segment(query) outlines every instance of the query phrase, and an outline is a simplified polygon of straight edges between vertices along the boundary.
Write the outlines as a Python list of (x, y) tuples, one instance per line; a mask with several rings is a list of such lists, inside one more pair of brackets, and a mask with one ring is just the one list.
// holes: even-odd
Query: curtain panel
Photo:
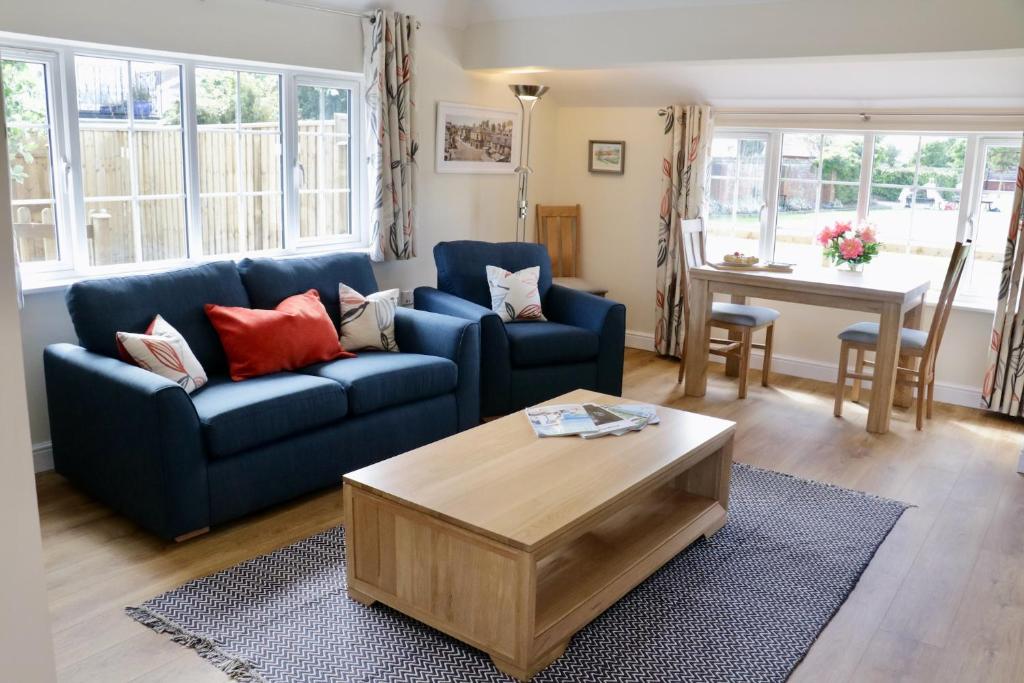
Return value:
[(694, 105), (686, 106), (677, 105), (658, 112), (664, 118), (665, 154), (662, 163), (662, 191), (658, 238), (656, 297), (655, 347), (659, 354), (679, 357), (682, 351), (685, 331), (683, 327), (683, 305), (686, 292), (687, 267), (681, 239), (681, 221), (700, 217), (703, 203), (708, 159), (713, 129), (711, 107)]
[(415, 39), (418, 23), (415, 18), (396, 12), (378, 10), (363, 20), (364, 46), (365, 96), (369, 158), (369, 179), (374, 184), (371, 196), (370, 235), (370, 256), (373, 261), (405, 260), (415, 256), (416, 199), (415, 184), (416, 158), (418, 143), (415, 125)]
[(1024, 321), (1022, 282), (1022, 272), (1024, 268), (1024, 245), (1021, 240), (1024, 229), (1024, 216), (1021, 211), (1024, 198), (1024, 147), (1022, 147), (1021, 158), (1017, 171), (1015, 194), (1008, 229), (1004, 261), (989, 351), (989, 366), (983, 382), (983, 404), (993, 411), (1017, 417), (1024, 416), (1021, 398), (1024, 391)]

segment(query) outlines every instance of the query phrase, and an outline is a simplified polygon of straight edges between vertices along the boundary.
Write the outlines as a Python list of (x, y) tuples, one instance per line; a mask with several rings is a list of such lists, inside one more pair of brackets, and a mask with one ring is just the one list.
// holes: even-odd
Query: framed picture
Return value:
[(608, 141), (590, 140), (589, 145), (589, 158), (588, 171), (594, 173), (623, 174), (625, 159), (625, 141)]
[(513, 173), (519, 164), (519, 140), (522, 122), (520, 112), (512, 110), (502, 110), (451, 103), (439, 102), (437, 110), (436, 155), (436, 171), (440, 173)]

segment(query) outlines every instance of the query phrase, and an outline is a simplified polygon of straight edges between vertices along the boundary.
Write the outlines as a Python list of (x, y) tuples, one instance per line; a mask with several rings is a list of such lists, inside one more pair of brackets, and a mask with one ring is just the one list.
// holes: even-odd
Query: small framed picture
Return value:
[(440, 173), (513, 173), (519, 162), (519, 152), (518, 143), (521, 125), (521, 113), (517, 111), (496, 109), (444, 102), (439, 102), (437, 106), (436, 155), (436, 171)]
[(623, 174), (625, 159), (625, 141), (612, 141), (590, 140), (589, 145), (589, 156), (588, 171), (594, 173)]

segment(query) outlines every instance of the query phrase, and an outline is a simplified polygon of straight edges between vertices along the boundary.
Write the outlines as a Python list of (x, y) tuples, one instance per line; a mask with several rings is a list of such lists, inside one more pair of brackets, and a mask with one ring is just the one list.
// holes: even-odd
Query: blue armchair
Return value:
[[(434, 249), (438, 287), (418, 287), (414, 293), (416, 309), (449, 315), (479, 323), (481, 340), (480, 405), (482, 416), (502, 415), (551, 398), (576, 388), (587, 388), (614, 395), (621, 395), (626, 311), (623, 304), (553, 284), (550, 259), (544, 245), (521, 243), (492, 243), (473, 241), (440, 242)], [(490, 296), (485, 271), (488, 264), (514, 271), (540, 265), (539, 289), (546, 322), (522, 322), (506, 324), (490, 308)]]

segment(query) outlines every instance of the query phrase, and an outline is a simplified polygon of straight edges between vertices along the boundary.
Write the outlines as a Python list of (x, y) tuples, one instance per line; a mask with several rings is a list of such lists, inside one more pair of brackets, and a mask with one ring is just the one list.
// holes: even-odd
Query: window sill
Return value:
[[(135, 269), (84, 274), (80, 273), (72, 273), (22, 274), (21, 288), (24, 295), (41, 294), (51, 292), (62, 291), (73, 284), (82, 281), (107, 278), (157, 274), (217, 261), (230, 260), (238, 261), (248, 256), (243, 255), (232, 259), (220, 257), (216, 258), (188, 260), (152, 268), (142, 267)], [(370, 254), (370, 248), (364, 245), (325, 244), (297, 247), (291, 251), (254, 257), (261, 258), (287, 259), (307, 257), (340, 252)]]

